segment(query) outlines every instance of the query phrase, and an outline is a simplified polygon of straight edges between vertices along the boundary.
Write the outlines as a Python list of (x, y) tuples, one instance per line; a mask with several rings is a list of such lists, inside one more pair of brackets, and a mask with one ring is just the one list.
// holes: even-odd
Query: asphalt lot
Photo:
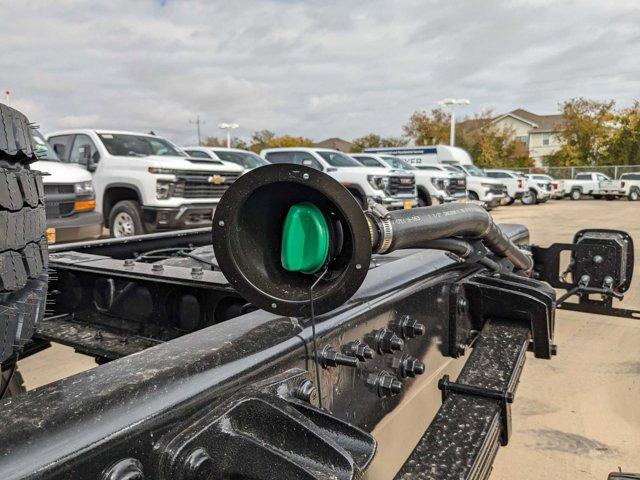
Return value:
[[(552, 479), (606, 479), (608, 473), (621, 466), (623, 470), (640, 471), (640, 320), (625, 319), (559, 311), (556, 322), (556, 341), (560, 353), (550, 361), (528, 357), (512, 409), (514, 433), (508, 446), (500, 449), (491, 478), (495, 480), (508, 479), (542, 480)], [(530, 229), (532, 242), (542, 245), (558, 242), (570, 242), (576, 230), (589, 227), (626, 229), (640, 246), (640, 204), (624, 200), (612, 202), (588, 200), (576, 202), (562, 200), (541, 205), (501, 207), (492, 213), (498, 222), (526, 224)], [(95, 366), (93, 359), (75, 354), (67, 347), (56, 346), (19, 363), (28, 388), (32, 388)], [(623, 304), (627, 308), (640, 309), (640, 250), (636, 247), (636, 278)]]

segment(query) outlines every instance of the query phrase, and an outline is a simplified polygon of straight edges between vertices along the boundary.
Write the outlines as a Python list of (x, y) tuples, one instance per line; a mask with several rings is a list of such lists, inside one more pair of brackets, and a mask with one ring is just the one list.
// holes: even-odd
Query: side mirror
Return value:
[(66, 148), (64, 144), (56, 143), (53, 146), (53, 148), (56, 153), (60, 158), (64, 160), (66, 155)]

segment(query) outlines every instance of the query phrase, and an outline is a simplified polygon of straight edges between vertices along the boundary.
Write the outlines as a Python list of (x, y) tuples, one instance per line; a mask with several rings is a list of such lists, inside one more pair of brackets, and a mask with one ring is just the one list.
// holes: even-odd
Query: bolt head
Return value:
[(225, 223), (224, 221), (220, 220), (218, 223), (218, 224), (220, 227), (224, 227)]
[(195, 480), (208, 478), (213, 474), (214, 466), (212, 458), (204, 448), (197, 448), (186, 458), (184, 465), (185, 477), (184, 475), (185, 480)]
[(277, 304), (276, 303), (272, 303), (271, 306), (271, 308), (275, 308), (273, 309), (277, 308)]
[(304, 173), (302, 177), (304, 180), (308, 180), (310, 176), (309, 175), (308, 173)]

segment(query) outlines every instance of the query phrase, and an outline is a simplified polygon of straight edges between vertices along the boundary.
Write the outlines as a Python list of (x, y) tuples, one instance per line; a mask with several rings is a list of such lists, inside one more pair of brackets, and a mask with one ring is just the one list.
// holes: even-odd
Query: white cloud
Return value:
[(560, 100), (579, 95), (630, 102), (640, 89), (640, 70), (634, 65), (640, 54), (640, 11), (635, 0), (550, 2), (546, 0), (524, 0), (499, 2), (455, 1), (276, 1), (246, 0), (242, 2), (180, 1), (42, 2), (15, 2), (0, 0), (4, 23), (0, 33), (0, 89), (11, 89), (14, 101), (47, 131), (75, 125), (158, 131), (178, 142), (194, 142), (196, 129), (188, 122), (199, 114), (205, 121), (204, 134), (219, 134), (215, 126), (223, 120), (241, 123), (241, 136), (262, 128), (319, 139), (331, 136), (350, 138), (370, 132), (397, 135), (413, 110), (433, 108), (440, 97), (469, 97), (473, 103), (468, 112), (489, 108), (500, 111), (522, 106), (540, 113), (554, 112)]

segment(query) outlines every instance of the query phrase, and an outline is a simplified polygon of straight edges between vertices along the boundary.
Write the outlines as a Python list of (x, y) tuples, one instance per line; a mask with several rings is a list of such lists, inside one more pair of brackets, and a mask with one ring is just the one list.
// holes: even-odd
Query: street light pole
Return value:
[(231, 130), (233, 130), (239, 128), (239, 124), (235, 123), (221, 123), (217, 126), (222, 130), (226, 130), (227, 142), (227, 148), (231, 148)]
[(470, 101), (467, 99), (463, 99), (445, 98), (437, 103), (442, 106), (449, 107), (450, 109), (451, 124), (450, 129), (450, 145), (453, 146), (455, 145), (455, 124), (456, 120), (455, 111), (455, 107), (461, 105), (469, 105)]

